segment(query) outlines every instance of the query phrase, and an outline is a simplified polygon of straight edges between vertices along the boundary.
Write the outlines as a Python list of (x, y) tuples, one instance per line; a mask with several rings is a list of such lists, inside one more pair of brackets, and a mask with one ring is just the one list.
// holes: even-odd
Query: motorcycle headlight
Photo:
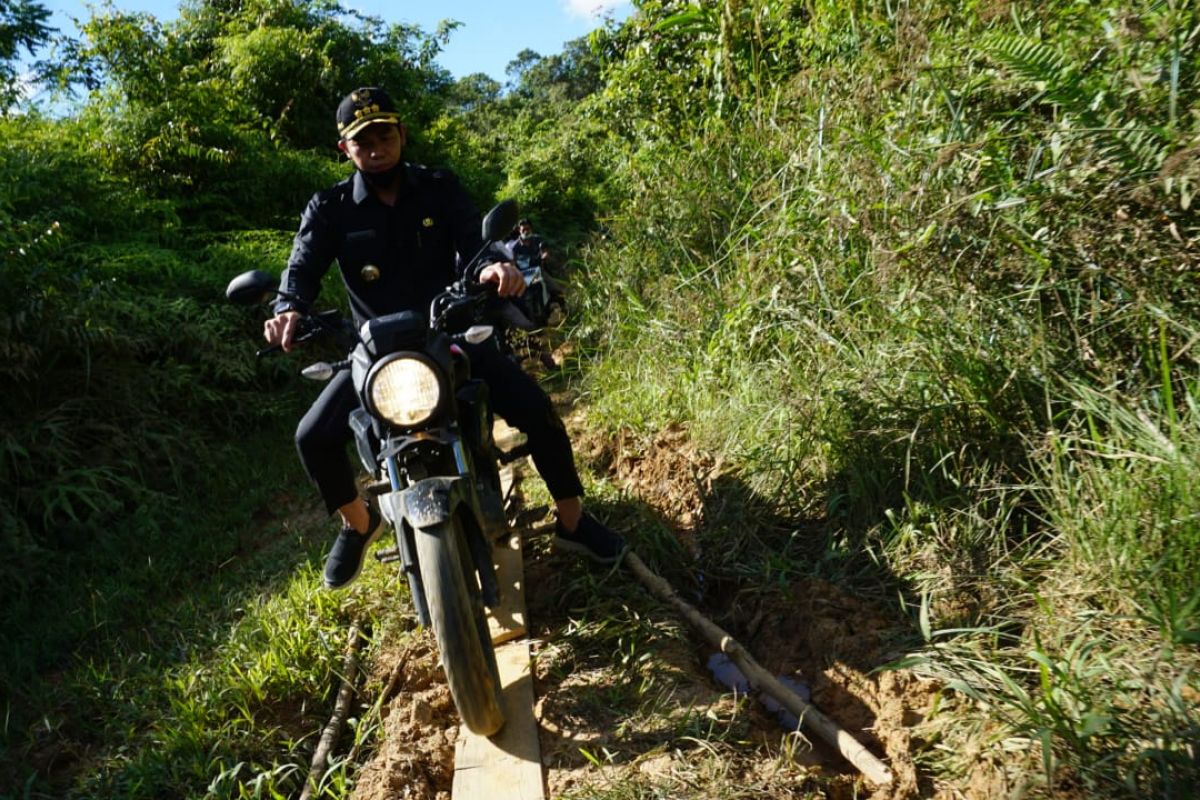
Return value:
[(422, 424), (434, 416), (442, 403), (443, 387), (439, 372), (425, 360), (410, 354), (397, 354), (382, 361), (374, 367), (367, 379), (367, 396), (374, 411), (392, 424), (403, 427), (414, 427)]

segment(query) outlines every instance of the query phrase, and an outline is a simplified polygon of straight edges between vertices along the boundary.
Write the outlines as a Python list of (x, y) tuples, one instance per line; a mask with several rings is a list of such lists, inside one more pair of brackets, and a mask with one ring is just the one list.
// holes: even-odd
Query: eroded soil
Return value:
[[(740, 697), (715, 680), (705, 664), (716, 649), (648, 594), (628, 570), (604, 570), (549, 551), (549, 516), (536, 509), (522, 515), (528, 613), (534, 653), (535, 706), (548, 797), (638, 796), (638, 788), (654, 787), (657, 797), (869, 797), (875, 800), (937, 796), (940, 792), (919, 776), (913, 761), (913, 728), (930, 712), (936, 687), (903, 671), (874, 671), (896, 658), (890, 647), (908, 623), (827, 582), (804, 581), (770, 592), (741, 590), (700, 609), (741, 642), (766, 671), (803, 680), (811, 689), (813, 704), (886, 762), (895, 777), (889, 786), (872, 786), (827, 743), (786, 732), (755, 698)], [(397, 677), (376, 752), (360, 771), (353, 797), (363, 800), (450, 797), (457, 719), (428, 635), (376, 660), (375, 680)], [(627, 493), (655, 511), (693, 557), (722, 464), (691, 446), (684, 430), (664, 430), (650, 446), (627, 437), (575, 440), (584, 467), (603, 471)]]

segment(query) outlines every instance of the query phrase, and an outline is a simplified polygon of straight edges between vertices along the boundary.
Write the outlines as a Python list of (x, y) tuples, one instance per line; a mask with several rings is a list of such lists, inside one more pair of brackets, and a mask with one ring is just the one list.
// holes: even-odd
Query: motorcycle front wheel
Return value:
[(464, 723), (473, 733), (490, 737), (504, 725), (498, 669), (484, 611), (480, 590), (462, 525), (457, 515), (453, 515), (446, 523), (414, 531), (417, 555), (433, 628), (443, 666), (454, 702)]

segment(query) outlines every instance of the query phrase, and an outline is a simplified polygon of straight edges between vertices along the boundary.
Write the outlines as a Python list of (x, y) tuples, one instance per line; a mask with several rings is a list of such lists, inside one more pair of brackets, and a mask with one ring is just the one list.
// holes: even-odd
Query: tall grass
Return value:
[[(955, 781), (979, 770), (999, 769), (1036, 794), (1074, 787), (1106, 796), (1182, 795), (1200, 779), (1195, 760), (1196, 630), (1200, 629), (1195, 485), (1196, 336), (1200, 313), (1193, 248), (1198, 229), (1189, 201), (1169, 181), (1198, 130), (1169, 110), (1198, 91), (1194, 72), (1161, 71), (1196, 57), (1196, 10), (1187, 4), (1047, 4), (1036, 11), (931, 2), (867, 7), (847, 17), (833, 4), (816, 4), (775, 43), (793, 48), (794, 71), (759, 70), (748, 60), (738, 104), (722, 99), (700, 125), (673, 127), (669, 114), (609, 145), (623, 158), (619, 179), (630, 197), (610, 223), (612, 236), (589, 252), (582, 334), (593, 358), (586, 382), (601, 424), (650, 430), (684, 421), (696, 442), (721, 454), (763, 505), (781, 514), (767, 547), (806, 540), (800, 571), (823, 572), (900, 599), (928, 643), (911, 663), (946, 679), (953, 690), (935, 725), (947, 748), (934, 751), (930, 768)], [(775, 555), (731, 544), (738, 528), (706, 530), (721, 555), (736, 552), (767, 577)], [(762, 35), (785, 11), (740, 3), (748, 41)], [(987, 741), (1003, 742), (1010, 758), (962, 757), (983, 712)], [(642, 86), (638, 102), (684, 103), (671, 89)], [(676, 48), (737, 50), (715, 35)], [(624, 76), (635, 76), (639, 55), (629, 48)], [(1167, 83), (1134, 77), (1173, 74)]]
[[(291, 740), (316, 725), (303, 710), (308, 696), (324, 696), (340, 645), (320, 639), (344, 617), (341, 609), (291, 588), (281, 600), (273, 589), (314, 550), (311, 538), (281, 537), (265, 524), (304, 505), (279, 486), (304, 483), (288, 442), (305, 397), (290, 386), (295, 365), (256, 363), (252, 352), (262, 319), (222, 301), (226, 282), (241, 270), (281, 264), (291, 232), (196, 228), (196, 207), (150, 196), (132, 177), (107, 167), (95, 121), (14, 118), (0, 126), (0, 349), (5, 390), (0, 400), (0, 634), (0, 692), (3, 696), (0, 791), (24, 797), (200, 796), (208, 780), (243, 759), (237, 775), (227, 773), (223, 793), (237, 793), (258, 774), (301, 762), (306, 746)], [(290, 773), (271, 778), (287, 787)]]
[[(765, 583), (813, 573), (886, 599), (914, 619), (908, 665), (946, 682), (940, 710), (922, 726), (927, 770), (955, 785), (994, 772), (1026, 795), (1185, 796), (1196, 784), (1200, 544), (1195, 515), (1198, 289), (1195, 195), (1198, 11), (1195, 3), (833, 2), (643, 2), (631, 23), (598, 38), (611, 50), (605, 88), (510, 162), (537, 179), (531, 197), (560, 193), (567, 211), (618, 201), (586, 259), (576, 332), (588, 362), (584, 385), (599, 423), (649, 431), (683, 421), (698, 444), (720, 453), (736, 481), (703, 532), (704, 573)], [(263, 170), (184, 142), (147, 165), (104, 138), (143, 124), (133, 115), (112, 128), (101, 112), (61, 126), (6, 119), (0, 139), (0, 370), (9, 383), (0, 406), (0, 536), (3, 552), (6, 725), (0, 776), (29, 796), (277, 796), (295, 790), (313, 728), (308, 697), (328, 697), (337, 644), (326, 633), (353, 613), (379, 619), (389, 594), (353, 594), (343, 607), (311, 592), (314, 548), (302, 536), (257, 549), (266, 507), (296, 503), (265, 488), (287, 454), (246, 460), (252, 432), (276, 442), (295, 414), (290, 402), (263, 398), (287, 381), (281, 368), (250, 369), (244, 353), (258, 321), (214, 305), (229, 274), (282, 256), (289, 230), (236, 233), (244, 199), (256, 224), (272, 225), (282, 212), (272, 188), (302, 194), (332, 175), (332, 162), (256, 149), (249, 134), (240, 158), (270, 161)], [(640, 631), (604, 623), (592, 619), (622, 659)], [(649, 550), (684, 568), (664, 530)], [(172, 498), (198, 487), (206, 503), (203, 525), (195, 505)], [(206, 179), (175, 194), (175, 175), (194, 169)], [(143, 602), (171, 585), (169, 609)], [(566, 177), (600, 185), (554, 186)]]

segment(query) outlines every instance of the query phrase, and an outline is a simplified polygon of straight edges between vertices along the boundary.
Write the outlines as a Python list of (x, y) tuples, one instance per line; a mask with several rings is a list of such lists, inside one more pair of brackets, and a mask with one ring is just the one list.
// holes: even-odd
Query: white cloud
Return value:
[(576, 16), (588, 19), (597, 20), (619, 8), (629, 5), (629, 0), (564, 0), (564, 7), (570, 13)]

